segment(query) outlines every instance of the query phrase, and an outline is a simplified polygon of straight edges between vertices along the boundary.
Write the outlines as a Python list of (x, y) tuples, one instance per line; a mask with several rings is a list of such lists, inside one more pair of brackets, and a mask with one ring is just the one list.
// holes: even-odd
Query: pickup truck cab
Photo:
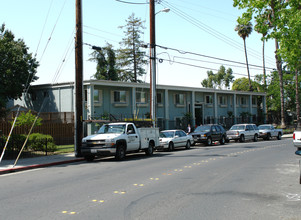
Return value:
[(275, 137), (279, 140), (281, 140), (283, 134), (283, 130), (281, 129), (275, 129), (275, 127), (273, 125), (269, 124), (265, 124), (258, 126), (259, 132), (259, 137), (264, 139), (265, 140), (269, 140), (273, 137)]
[(254, 124), (236, 124), (231, 127), (229, 131), (227, 131), (227, 141), (233, 140), (243, 142), (245, 142), (245, 140), (253, 140), (255, 143), (258, 139), (259, 135), (259, 131), (256, 125)]
[(113, 123), (105, 124), (98, 130), (97, 134), (91, 135), (83, 138), (81, 152), (87, 161), (93, 161), (95, 157), (100, 156), (114, 156), (118, 160), (123, 160), (128, 152), (129, 153), (144, 151), (148, 155), (152, 155), (154, 150), (159, 144), (159, 128), (137, 128), (134, 123), (123, 122), (118, 123)]

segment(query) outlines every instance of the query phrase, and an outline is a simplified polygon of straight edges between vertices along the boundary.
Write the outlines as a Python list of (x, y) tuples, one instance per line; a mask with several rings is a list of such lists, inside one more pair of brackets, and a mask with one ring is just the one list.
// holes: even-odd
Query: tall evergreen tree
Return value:
[(120, 43), (121, 47), (118, 51), (118, 56), (117, 56), (119, 71), (119, 78), (121, 81), (138, 82), (143, 82), (140, 80), (137, 78), (146, 74), (144, 66), (148, 63), (145, 54), (147, 52), (140, 50), (142, 49), (141, 45), (144, 43), (140, 39), (141, 34), (143, 34), (143, 29), (146, 29), (143, 25), (143, 21), (140, 19), (135, 17), (134, 13), (130, 15), (126, 21), (126, 25), (118, 27), (124, 30), (125, 36)]
[(96, 50), (91, 54), (92, 56), (93, 57), (88, 60), (97, 62), (96, 73), (94, 74), (94, 78), (100, 80), (110, 80), (117, 81), (118, 79), (118, 72), (116, 64), (116, 59), (115, 52), (111, 44), (107, 43), (107, 45), (100, 50)]

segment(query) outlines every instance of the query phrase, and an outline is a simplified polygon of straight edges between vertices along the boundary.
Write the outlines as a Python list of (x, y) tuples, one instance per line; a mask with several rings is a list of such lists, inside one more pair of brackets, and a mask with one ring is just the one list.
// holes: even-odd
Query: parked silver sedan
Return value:
[(160, 147), (157, 149), (164, 149), (169, 151), (173, 151), (175, 148), (180, 147), (185, 147), (186, 149), (190, 149), (190, 146), (194, 144), (194, 141), (191, 135), (187, 134), (182, 130), (181, 130), (175, 129), (177, 130), (165, 130), (160, 132)]

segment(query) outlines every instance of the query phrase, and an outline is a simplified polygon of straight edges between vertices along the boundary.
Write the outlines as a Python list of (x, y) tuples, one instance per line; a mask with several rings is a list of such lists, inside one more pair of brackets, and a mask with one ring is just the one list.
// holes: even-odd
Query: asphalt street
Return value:
[(197, 145), (189, 150), (181, 149), (171, 152), (156, 152), (153, 157), (147, 157), (144, 153), (128, 155), (126, 160), (119, 162), (111, 158), (105, 158), (89, 163), (83, 161), (1, 175), (0, 180), (0, 219), (136, 219), (154, 219), (158, 220), (179, 219), (301, 219), (301, 186), (299, 182), (299, 157), (294, 155), (295, 149), (290, 139), (277, 140), (228, 144), (211, 146)]

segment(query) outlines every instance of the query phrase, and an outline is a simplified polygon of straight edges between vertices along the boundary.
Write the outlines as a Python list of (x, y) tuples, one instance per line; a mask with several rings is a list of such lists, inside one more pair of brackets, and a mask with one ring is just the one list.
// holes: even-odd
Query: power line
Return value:
[[(192, 67), (196, 67), (197, 68), (209, 70), (214, 71), (220, 71), (217, 69), (211, 68), (197, 65), (193, 64), (186, 63), (172, 60), (168, 59), (160, 58), (157, 57), (155, 58), (161, 62), (164, 61), (168, 61), (174, 63), (188, 66)], [(247, 76), (247, 74), (236, 73), (234, 72), (231, 74), (243, 76)], [(151, 58), (147, 55), (144, 55), (149, 58)], [(250, 77), (254, 77), (256, 76), (252, 76)]]
[[(222, 33), (219, 32), (210, 27), (209, 26), (194, 18), (188, 14), (177, 8), (166, 1), (163, 1), (161, 4), (165, 7), (171, 8), (172, 9), (171, 12), (172, 12), (190, 23), (206, 32), (211, 35), (222, 41), (231, 46), (241, 51), (241, 45), (232, 39), (233, 38), (228, 37)], [(250, 55), (258, 59), (261, 59), (260, 56), (259, 52), (258, 52), (254, 50), (250, 49), (248, 50)], [(272, 64), (274, 62), (268, 57), (265, 59), (269, 59)]]
[(128, 4), (140, 4), (138, 5), (143, 4), (150, 4), (148, 3), (141, 3), (131, 2), (119, 0), (115, 0), (115, 1)]
[[(173, 50), (179, 52), (177, 53), (185, 54), (189, 54), (197, 56), (205, 57), (207, 58), (214, 59), (222, 61), (234, 63), (242, 65), (247, 65), (244, 63), (240, 62), (226, 59), (215, 57), (210, 56), (197, 53), (193, 52), (185, 51), (173, 48), (166, 47), (164, 46), (156, 45), (156, 46), (161, 48), (164, 49)], [(249, 64), (249, 66), (260, 68), (264, 68), (261, 66), (257, 65)], [(266, 69), (273, 70), (276, 68), (266, 67)]]

